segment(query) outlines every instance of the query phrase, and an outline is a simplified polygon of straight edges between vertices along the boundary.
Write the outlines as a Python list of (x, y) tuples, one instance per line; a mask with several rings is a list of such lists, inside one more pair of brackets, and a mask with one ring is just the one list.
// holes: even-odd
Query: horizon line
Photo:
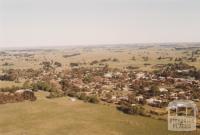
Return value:
[(0, 48), (3, 49), (9, 49), (13, 48), (18, 49), (22, 48), (27, 49), (38, 49), (43, 48), (43, 49), (47, 48), (51, 48), (60, 47), (58, 48), (65, 47), (88, 47), (103, 46), (107, 46), (105, 45), (109, 46), (124, 45), (154, 45), (152, 44), (157, 45), (167, 45), (165, 46), (172, 44), (199, 44), (200, 46), (200, 41), (196, 41), (192, 42), (143, 42), (127, 43), (112, 43), (96, 44), (75, 44), (55, 45), (57, 44), (53, 45), (48, 45), (32, 46), (34, 45), (28, 46), (23, 46), (25, 45), (19, 46), (21, 45), (13, 46), (14, 45), (8, 46), (1, 46), (0, 44)]

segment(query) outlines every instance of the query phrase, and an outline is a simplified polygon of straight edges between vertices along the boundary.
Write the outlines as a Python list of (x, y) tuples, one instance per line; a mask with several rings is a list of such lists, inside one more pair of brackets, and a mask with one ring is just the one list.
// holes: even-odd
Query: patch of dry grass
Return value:
[(174, 133), (167, 131), (167, 123), (163, 121), (156, 120), (149, 118), (137, 116), (126, 115), (118, 111), (114, 108), (110, 106), (90, 104), (79, 101), (73, 102), (67, 98), (47, 99), (44, 97), (48, 94), (43, 92), (38, 92), (37, 94), (38, 100), (34, 102), (28, 102), (0, 105), (0, 134), (5, 135), (81, 135), (144, 135), (183, 135), (180, 132)]
[(0, 81), (0, 88), (10, 87), (15, 86), (22, 86), (23, 83), (16, 83), (13, 81)]

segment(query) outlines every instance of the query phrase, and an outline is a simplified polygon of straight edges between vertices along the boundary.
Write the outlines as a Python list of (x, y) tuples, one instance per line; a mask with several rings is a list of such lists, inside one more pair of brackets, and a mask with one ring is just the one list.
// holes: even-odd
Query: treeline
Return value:
[(64, 59), (65, 58), (76, 56), (80, 55), (80, 53), (73, 53), (75, 54), (63, 55)]
[(56, 61), (55, 62), (52, 60), (50, 61), (44, 61), (41, 63), (39, 64), (42, 66), (43, 70), (48, 71), (54, 69), (58, 67), (62, 67), (62, 64), (60, 62)]
[(26, 69), (10, 69), (8, 70), (3, 70), (3, 73), (4, 74), (0, 75), (0, 80), (5, 81), (16, 81), (20, 79), (18, 78), (31, 79), (36, 77), (40, 77), (39, 76), (42, 72), (42, 70)]
[(154, 73), (161, 76), (165, 77), (169, 77), (169, 76), (177, 78), (184, 78), (193, 77), (197, 80), (200, 80), (200, 69), (199, 71), (196, 67), (188, 65), (188, 64), (181, 62), (180, 63), (168, 64), (164, 65), (164, 67), (163, 67), (159, 70), (155, 70)]
[(59, 83), (55, 81), (51, 81), (47, 82), (43, 81), (39, 81), (30, 85), (30, 88), (35, 91), (40, 90), (46, 91), (50, 93), (48, 97), (49, 98), (53, 98), (60, 97), (64, 96), (75, 97), (86, 102), (95, 103), (99, 103), (99, 99), (94, 95), (87, 95), (82, 91), (85, 91), (78, 88), (75, 86), (71, 85), (67, 82), (63, 80)]

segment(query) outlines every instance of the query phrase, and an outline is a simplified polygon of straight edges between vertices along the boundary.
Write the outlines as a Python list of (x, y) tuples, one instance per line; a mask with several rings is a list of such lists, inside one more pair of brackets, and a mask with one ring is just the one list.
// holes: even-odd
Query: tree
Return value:
[(92, 82), (93, 77), (91, 76), (93, 75), (86, 75), (85, 77), (84, 75), (83, 81), (84, 83), (88, 83)]
[(70, 63), (71, 68), (72, 67), (76, 67), (80, 65), (77, 63)]
[(136, 59), (134, 55), (131, 60), (135, 61)]
[(97, 62), (99, 61), (95, 60), (91, 62), (90, 65), (94, 65), (99, 63)]
[(33, 84), (32, 85), (32, 89), (35, 90), (42, 90), (50, 92), (52, 88), (52, 87), (49, 83), (41, 81), (39, 81)]
[(52, 68), (53, 70), (52, 62), (49, 61), (45, 61), (40, 64), (43, 65), (43, 69), (47, 71), (51, 70)]
[(133, 94), (129, 94), (128, 97), (128, 102), (131, 104), (135, 103), (135, 95)]
[(199, 70), (194, 73), (195, 79), (196, 79), (200, 80), (200, 70)]
[(61, 63), (56, 61), (54, 64), (55, 65), (58, 67), (62, 67), (62, 64)]
[(120, 61), (116, 58), (115, 58), (111, 61), (115, 62), (119, 62)]
[(151, 93), (151, 95), (155, 96), (159, 94), (160, 90), (159, 92), (159, 87), (155, 85), (152, 85), (149, 92)]
[(146, 57), (142, 57), (144, 61), (148, 61), (149, 59), (149, 57), (147, 55)]

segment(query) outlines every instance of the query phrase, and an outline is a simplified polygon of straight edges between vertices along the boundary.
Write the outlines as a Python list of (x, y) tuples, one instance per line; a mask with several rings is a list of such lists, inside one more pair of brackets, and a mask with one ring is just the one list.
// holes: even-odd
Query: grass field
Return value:
[[(126, 115), (118, 111), (113, 107), (105, 105), (100, 105), (90, 104), (79, 101), (72, 102), (68, 98), (46, 99), (45, 97), (48, 93), (38, 92), (37, 95), (38, 99), (34, 102), (26, 102), (0, 105), (0, 135), (184, 135), (185, 133), (180, 132), (174, 133), (167, 131), (167, 124), (165, 121), (161, 121), (139, 116)], [(189, 133), (196, 135), (200, 133), (200, 132), (196, 133)]]
[(15, 86), (22, 86), (23, 83), (16, 83), (13, 81), (0, 81), (0, 88), (10, 87)]

